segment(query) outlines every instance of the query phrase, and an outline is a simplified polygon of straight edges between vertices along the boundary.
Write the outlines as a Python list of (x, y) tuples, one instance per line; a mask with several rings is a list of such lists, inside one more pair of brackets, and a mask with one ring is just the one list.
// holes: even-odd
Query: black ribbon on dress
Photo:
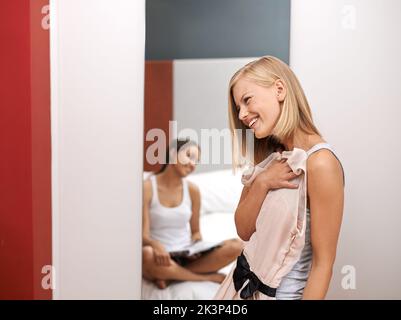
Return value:
[(248, 262), (242, 252), (241, 255), (237, 259), (237, 264), (233, 274), (233, 279), (235, 290), (238, 292), (242, 287), (246, 281), (249, 280), (246, 286), (241, 290), (240, 295), (241, 299), (246, 299), (253, 296), (255, 291), (259, 291), (264, 294), (271, 297), (276, 297), (276, 289), (268, 286), (261, 282), (259, 278), (251, 271)]

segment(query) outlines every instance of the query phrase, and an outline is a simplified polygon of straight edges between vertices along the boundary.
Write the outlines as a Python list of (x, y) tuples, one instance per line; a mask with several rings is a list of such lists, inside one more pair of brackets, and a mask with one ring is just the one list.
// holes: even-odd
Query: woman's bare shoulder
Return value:
[(339, 180), (343, 183), (343, 170), (341, 165), (339, 161), (335, 155), (331, 151), (327, 149), (320, 149), (309, 156), (307, 162), (307, 166), (308, 180), (312, 179), (312, 180), (316, 179), (318, 182), (322, 182), (322, 179)]
[(311, 170), (329, 170), (331, 171), (337, 169), (341, 169), (341, 165), (339, 161), (335, 155), (328, 149), (320, 149), (309, 156), (307, 161), (308, 171)]
[(200, 195), (200, 190), (198, 186), (194, 183), (190, 181), (187, 181), (188, 185), (188, 187), (191, 197), (199, 197)]
[(143, 195), (145, 199), (148, 199), (152, 197), (152, 183), (149, 177), (143, 181)]

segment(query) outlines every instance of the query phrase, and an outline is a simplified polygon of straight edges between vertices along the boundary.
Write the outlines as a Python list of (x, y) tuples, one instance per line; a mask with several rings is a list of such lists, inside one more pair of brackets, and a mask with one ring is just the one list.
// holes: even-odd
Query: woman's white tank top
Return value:
[(152, 239), (160, 241), (165, 247), (167, 251), (178, 249), (191, 243), (191, 238), (190, 221), (192, 214), (192, 203), (189, 192), (188, 183), (185, 179), (182, 179), (183, 187), (182, 203), (175, 207), (165, 207), (160, 203), (158, 195), (157, 180), (155, 175), (151, 175), (150, 178), (152, 186), (152, 198), (149, 212), (150, 218), (150, 235)]

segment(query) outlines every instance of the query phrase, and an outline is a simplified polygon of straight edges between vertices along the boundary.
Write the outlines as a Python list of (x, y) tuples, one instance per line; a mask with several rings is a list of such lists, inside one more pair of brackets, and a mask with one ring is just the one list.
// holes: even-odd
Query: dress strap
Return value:
[(150, 179), (152, 187), (152, 194), (153, 192), (152, 198), (152, 202), (155, 203), (159, 203), (158, 194), (157, 186), (157, 182), (156, 175), (152, 174), (150, 177)]
[(307, 152), (308, 157), (313, 153), (321, 149), (328, 149), (333, 152), (334, 156), (335, 154), (335, 152), (334, 151), (328, 143), (317, 143), (319, 144), (315, 144), (312, 148), (310, 148)]
[(183, 188), (183, 196), (182, 203), (191, 203), (191, 199), (189, 191), (189, 184), (187, 180), (188, 179), (183, 178), (182, 180)]
[(335, 152), (331, 146), (327, 143), (319, 143), (315, 145), (307, 151), (307, 155), (308, 157), (315, 152), (322, 149), (326, 149), (330, 150), (335, 157), (336, 157), (340, 164), (342, 168), (343, 174), (343, 178), (344, 184), (345, 186), (345, 176), (344, 169), (341, 162), (337, 156)]

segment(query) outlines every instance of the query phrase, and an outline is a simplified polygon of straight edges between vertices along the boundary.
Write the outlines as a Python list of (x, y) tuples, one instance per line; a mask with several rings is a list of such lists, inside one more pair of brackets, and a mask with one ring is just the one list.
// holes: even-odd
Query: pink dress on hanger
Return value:
[(298, 185), (297, 189), (283, 188), (269, 191), (262, 205), (256, 221), (256, 230), (245, 244), (243, 252), (238, 258), (236, 264), (221, 285), (214, 299), (275, 299), (276, 291), (280, 284), (282, 278), (289, 272), (299, 259), (305, 244), (306, 214), (307, 198), (306, 164), (308, 156), (303, 149), (295, 148), (291, 151), (275, 152), (248, 172), (243, 174), (242, 183), (246, 186), (250, 185), (258, 174), (270, 166), (274, 160), (279, 160), (286, 158), (288, 164), (297, 177), (290, 182)]

